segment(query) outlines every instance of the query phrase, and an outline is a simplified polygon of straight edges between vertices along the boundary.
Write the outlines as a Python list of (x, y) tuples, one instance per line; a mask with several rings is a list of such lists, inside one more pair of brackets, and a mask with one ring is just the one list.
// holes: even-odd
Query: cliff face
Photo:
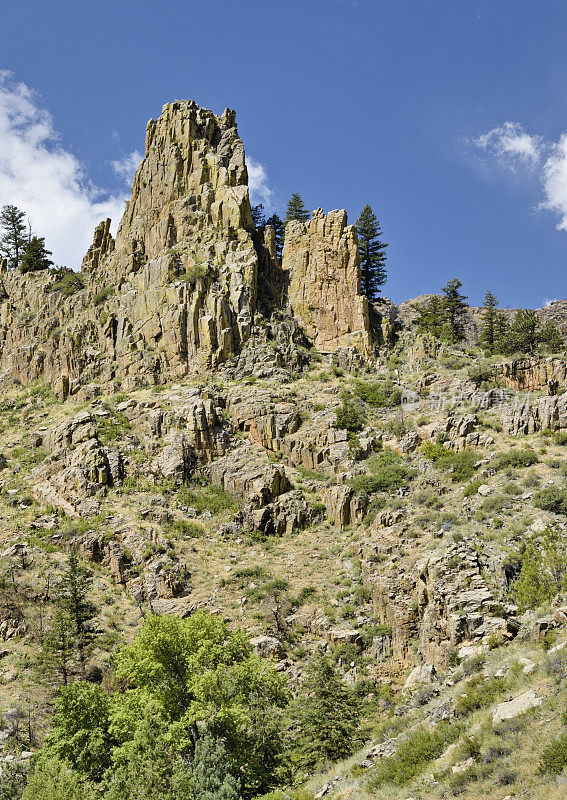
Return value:
[[(166, 104), (159, 119), (148, 121), (145, 154), (134, 179), (132, 194), (114, 240), (110, 232), (110, 219), (99, 223), (78, 275), (56, 276), (48, 272), (26, 275), (0, 272), (0, 372), (6, 381), (48, 379), (65, 394), (88, 382), (103, 384), (119, 380), (125, 390), (215, 368), (238, 354), (261, 329), (254, 325), (255, 316), (271, 317), (274, 310), (294, 316), (315, 348), (330, 351), (353, 346), (366, 356), (372, 349), (367, 301), (360, 293), (360, 273), (355, 228), (347, 225), (345, 212), (335, 211), (325, 216), (319, 208), (310, 222), (289, 224), (282, 267), (277, 262), (270, 228), (262, 238), (255, 231), (251, 216), (244, 148), (237, 131), (234, 112), (227, 109), (220, 117), (188, 100)], [(284, 342), (285, 352), (296, 345)]]
[(367, 299), (360, 292), (360, 270), (356, 227), (347, 225), (346, 211), (332, 211), (325, 215), (321, 209), (317, 209), (308, 223), (293, 221), (287, 224), (282, 264), (288, 287), (288, 302), (293, 312), (301, 321), (308, 336), (317, 348), (324, 351), (333, 351), (340, 347), (353, 346), (367, 355), (371, 348), (370, 324)]

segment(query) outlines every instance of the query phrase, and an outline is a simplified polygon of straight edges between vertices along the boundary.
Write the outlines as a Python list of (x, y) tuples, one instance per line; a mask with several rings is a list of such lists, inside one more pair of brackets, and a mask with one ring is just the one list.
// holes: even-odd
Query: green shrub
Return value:
[(567, 734), (563, 734), (560, 738), (553, 741), (544, 749), (541, 757), (540, 768), (541, 772), (557, 775), (561, 773), (567, 765)]
[(563, 540), (555, 533), (548, 529), (538, 537), (534, 536), (528, 540), (521, 558), (521, 568), (519, 576), (511, 590), (521, 608), (534, 608), (551, 601), (560, 590), (567, 588), (567, 554)]
[(346, 430), (350, 432), (356, 432), (362, 430), (365, 424), (365, 416), (362, 408), (347, 395), (343, 395), (341, 407), (336, 409), (336, 424), (337, 428)]
[(108, 286), (103, 288), (93, 296), (93, 304), (96, 306), (100, 305), (106, 301), (109, 297), (113, 295), (115, 291), (114, 287)]
[(221, 488), (211, 483), (207, 484), (190, 486), (182, 486), (177, 495), (178, 502), (183, 505), (195, 508), (198, 514), (204, 511), (210, 511), (213, 515), (217, 515), (225, 511), (236, 511), (238, 507), (238, 503), (235, 497)]
[(474, 451), (465, 449), (459, 452), (448, 450), (440, 444), (428, 441), (423, 443), (420, 447), (421, 452), (425, 457), (434, 462), (439, 469), (448, 471), (453, 482), (464, 482), (470, 479), (474, 474), (476, 469), (475, 465), (478, 460), (478, 456)]
[(500, 678), (485, 678), (481, 675), (476, 675), (465, 685), (464, 690), (459, 696), (455, 704), (455, 713), (459, 716), (465, 716), (480, 708), (491, 704), (506, 687), (505, 682)]
[(59, 278), (46, 289), (49, 293), (60, 292), (63, 296), (68, 297), (81, 290), (84, 288), (84, 281), (81, 275), (71, 270), (66, 271), (65, 268), (50, 271)]
[(373, 382), (365, 381), (356, 381), (354, 393), (367, 404), (374, 407), (390, 407), (400, 405), (401, 399), (401, 392), (400, 387), (389, 380)]
[(567, 489), (562, 489), (558, 487), (549, 487), (538, 492), (534, 498), (534, 505), (540, 509), (562, 514), (567, 514)]
[(185, 272), (179, 279), (185, 281), (192, 287), (196, 284), (198, 280), (204, 277), (207, 273), (207, 268), (204, 264), (196, 263)]
[(366, 466), (370, 474), (356, 476), (348, 482), (357, 493), (365, 493), (370, 494), (400, 488), (406, 485), (412, 477), (416, 474), (415, 470), (409, 469), (403, 456), (392, 450), (387, 448), (373, 456), (366, 461)]
[(554, 433), (553, 437), (556, 444), (561, 445), (567, 445), (567, 431), (559, 431)]
[(403, 785), (421, 773), (428, 765), (442, 754), (448, 745), (457, 739), (460, 733), (460, 726), (442, 722), (432, 731), (422, 728), (418, 728), (404, 741), (400, 745), (396, 754), (382, 759), (373, 771), (369, 785), (369, 789), (373, 791), (386, 784)]
[(507, 468), (522, 468), (531, 466), (539, 461), (537, 454), (533, 450), (528, 448), (524, 449), (517, 449), (513, 448), (506, 452), (499, 454), (493, 463), (495, 469), (499, 470)]
[(184, 519), (177, 519), (173, 524), (173, 529), (178, 533), (189, 538), (201, 538), (205, 533), (205, 529), (203, 525), (195, 521)]

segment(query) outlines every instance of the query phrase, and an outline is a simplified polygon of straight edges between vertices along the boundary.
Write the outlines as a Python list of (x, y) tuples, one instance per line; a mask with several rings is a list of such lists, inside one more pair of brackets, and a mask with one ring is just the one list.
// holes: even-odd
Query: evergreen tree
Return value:
[(498, 351), (499, 341), (502, 336), (502, 328), (505, 321), (501, 312), (497, 309), (499, 302), (495, 295), (489, 289), (486, 293), (482, 312), (481, 313), (481, 327), (479, 335), (479, 341), (481, 345), (489, 354), (493, 354)]
[(303, 695), (299, 701), (299, 710), (297, 743), (299, 759), (306, 768), (311, 768), (321, 761), (336, 761), (352, 754), (356, 747), (356, 737), (359, 717), (358, 704), (352, 691), (345, 685), (328, 657), (321, 650), (313, 659), (309, 667)]
[(266, 221), (264, 213), (264, 207), (261, 203), (251, 208), (252, 217), (254, 224), (256, 228), (261, 228), (266, 225)]
[(67, 567), (58, 588), (58, 604), (68, 616), (72, 622), (74, 638), (82, 661), (88, 638), (87, 625), (94, 615), (94, 609), (89, 599), (89, 593), (93, 578), (82, 564), (75, 550), (72, 550), (69, 556)]
[(7, 260), (9, 268), (14, 269), (20, 266), (21, 261), (27, 238), (26, 233), (25, 214), (13, 205), (4, 205), (0, 213), (0, 224), (3, 234), (0, 240), (0, 252)]
[(53, 618), (50, 625), (42, 637), (40, 662), (49, 674), (55, 674), (63, 685), (67, 686), (72, 669), (74, 665), (75, 651), (73, 631), (73, 621), (67, 612), (61, 606), (56, 606)]
[(239, 780), (230, 771), (226, 750), (221, 740), (208, 733), (198, 740), (195, 747), (192, 778), (193, 800), (241, 800)]
[(565, 344), (564, 338), (557, 326), (549, 322), (543, 325), (535, 311), (530, 309), (519, 309), (514, 316), (505, 341), (503, 345), (503, 350), (506, 354), (525, 353), (532, 355), (539, 351), (556, 352), (564, 348)]
[(305, 207), (301, 196), (297, 193), (293, 193), (288, 202), (286, 210), (285, 223), (287, 224), (289, 221), (294, 220), (305, 222), (310, 219), (310, 214)]
[(370, 301), (375, 300), (380, 292), (380, 287), (386, 282), (387, 276), (385, 267), (386, 261), (385, 249), (389, 246), (381, 241), (382, 230), (378, 221), (369, 204), (363, 208), (356, 224), (358, 234), (361, 271), (362, 292), (367, 296)]
[(444, 295), (442, 301), (447, 331), (444, 337), (453, 342), (462, 340), (464, 336), (463, 315), (468, 307), (466, 303), (466, 296), (460, 294), (459, 290), (463, 284), (456, 278), (450, 281), (443, 287), (442, 291)]
[(548, 352), (555, 353), (564, 349), (565, 347), (565, 340), (563, 335), (557, 326), (553, 323), (548, 322), (542, 325), (540, 332), (541, 347)]
[(418, 308), (418, 333), (428, 333), (438, 338), (442, 338), (445, 328), (445, 313), (442, 298), (437, 295), (433, 295), (427, 303), (425, 303)]
[(28, 243), (25, 245), (20, 265), (20, 269), (22, 273), (44, 270), (54, 263), (48, 258), (52, 253), (45, 248), (45, 237), (32, 236)]
[(283, 249), (285, 228), (281, 218), (276, 214), (274, 214), (266, 220), (266, 224), (270, 226), (274, 229), (275, 237), (275, 246), (277, 259), (281, 263)]

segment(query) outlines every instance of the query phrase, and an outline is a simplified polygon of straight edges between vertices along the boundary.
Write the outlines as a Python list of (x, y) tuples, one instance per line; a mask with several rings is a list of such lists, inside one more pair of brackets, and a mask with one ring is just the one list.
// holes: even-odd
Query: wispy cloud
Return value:
[(543, 200), (537, 205), (537, 209), (552, 211), (557, 219), (556, 229), (567, 231), (567, 132), (563, 133), (557, 142), (547, 140), (540, 136), (529, 134), (521, 124), (516, 122), (506, 122), (469, 142), (514, 171), (518, 171), (520, 167), (528, 168), (532, 174), (535, 172), (542, 186)]
[(128, 187), (131, 187), (135, 173), (143, 157), (143, 156), (139, 151), (135, 150), (133, 152), (124, 155), (121, 159), (111, 161), (111, 165), (116, 175), (123, 180)]
[(529, 135), (520, 124), (508, 121), (472, 140), (474, 145), (507, 163), (513, 169), (518, 162), (525, 164), (534, 165), (539, 162), (542, 154), (543, 142), (542, 137)]
[(111, 194), (92, 184), (77, 156), (63, 147), (50, 113), (41, 105), (38, 97), (30, 87), (15, 80), (12, 73), (0, 70), (0, 205), (13, 204), (25, 211), (36, 234), (46, 237), (46, 243), (57, 263), (78, 267), (91, 240), (95, 225), (104, 218), (111, 217), (116, 225), (121, 217), (126, 194)]
[(249, 156), (246, 156), (246, 163), (248, 172), (250, 197), (252, 206), (262, 203), (267, 211), (272, 209), (274, 201), (274, 190), (270, 187), (266, 167)]

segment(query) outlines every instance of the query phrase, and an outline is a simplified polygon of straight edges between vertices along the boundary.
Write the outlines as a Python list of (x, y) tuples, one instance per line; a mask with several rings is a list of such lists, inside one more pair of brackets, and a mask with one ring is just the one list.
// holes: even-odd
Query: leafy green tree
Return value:
[(85, 781), (83, 777), (77, 773), (64, 762), (48, 755), (42, 755), (36, 763), (21, 800), (95, 800), (96, 797), (100, 797), (91, 784)]
[(342, 397), (342, 403), (336, 410), (335, 414), (336, 418), (336, 427), (353, 433), (362, 430), (365, 424), (366, 420), (364, 412), (360, 404), (355, 402), (352, 397), (345, 393)]
[(238, 780), (231, 771), (224, 745), (220, 739), (213, 737), (210, 733), (206, 733), (196, 744), (193, 762), (193, 771), (192, 782), (193, 800), (241, 800), (240, 785)]
[(363, 209), (357, 221), (356, 226), (358, 235), (361, 270), (361, 285), (362, 291), (371, 301), (376, 299), (380, 291), (380, 287), (385, 284), (387, 278), (386, 267), (386, 249), (389, 245), (381, 241), (382, 232), (379, 222), (371, 207), (367, 204)]
[(462, 285), (461, 281), (455, 278), (448, 282), (442, 289), (443, 294), (442, 303), (447, 328), (445, 336), (448, 340), (454, 342), (462, 340), (464, 337), (463, 317), (468, 307), (466, 303), (466, 296), (462, 295), (459, 291)]
[(283, 222), (277, 214), (274, 214), (266, 220), (266, 224), (270, 226), (274, 229), (275, 239), (275, 246), (277, 259), (281, 263), (283, 249), (285, 230)]
[(25, 788), (27, 781), (27, 770), (24, 764), (13, 762), (3, 762), (0, 774), (0, 800), (19, 800)]
[(104, 800), (172, 800), (194, 800), (192, 789), (192, 771), (188, 759), (176, 753), (168, 735), (168, 724), (154, 711), (157, 711), (150, 702), (144, 709), (142, 718), (136, 729), (133, 737), (114, 752), (114, 767), (108, 771), (103, 782), (104, 790)]
[(271, 666), (254, 655), (246, 637), (242, 631), (230, 632), (223, 620), (204, 612), (197, 612), (187, 619), (181, 620), (174, 617), (148, 617), (133, 645), (127, 646), (117, 657), (116, 672), (117, 678), (127, 680), (132, 688), (126, 691), (114, 715), (114, 727), (123, 729), (125, 738), (129, 737), (136, 724), (136, 709), (151, 699), (169, 724), (179, 750), (191, 751), (200, 737), (199, 732), (203, 725), (215, 736), (224, 740), (229, 759), (243, 781), (243, 794), (265, 791), (273, 786), (275, 768), (281, 753), (281, 710), (288, 702), (288, 694), (283, 678)]
[(100, 780), (111, 761), (111, 749), (113, 741), (109, 732), (110, 720), (111, 698), (100, 686), (85, 681), (81, 681), (62, 688), (55, 702), (55, 712), (47, 741), (48, 751), (69, 764), (78, 773), (92, 780)]
[(285, 222), (286, 224), (290, 221), (295, 220), (305, 222), (310, 219), (310, 214), (306, 208), (301, 197), (298, 193), (293, 193), (288, 202), (286, 210)]
[(266, 224), (266, 220), (264, 212), (264, 207), (261, 203), (251, 208), (252, 217), (254, 224), (256, 228), (263, 228)]
[(0, 239), (0, 254), (6, 258), (8, 263), (8, 267), (12, 269), (19, 267), (27, 240), (26, 234), (25, 213), (18, 209), (15, 205), (3, 205), (0, 215), (0, 227), (3, 233)]
[(48, 258), (52, 253), (45, 248), (45, 237), (32, 236), (25, 246), (21, 260), (20, 267), (21, 272), (24, 273), (45, 270), (54, 263)]
[(359, 724), (359, 712), (358, 703), (352, 691), (345, 685), (331, 661), (321, 650), (311, 661), (299, 704), (297, 745), (300, 763), (309, 769), (322, 761), (336, 761), (351, 755), (356, 747), (356, 736)]
[(526, 353), (533, 355), (536, 351), (540, 342), (540, 338), (539, 333), (541, 325), (540, 321), (535, 311), (528, 309), (519, 309), (515, 314), (512, 321), (509, 332), (509, 343), (507, 349), (510, 353), (517, 352)]

